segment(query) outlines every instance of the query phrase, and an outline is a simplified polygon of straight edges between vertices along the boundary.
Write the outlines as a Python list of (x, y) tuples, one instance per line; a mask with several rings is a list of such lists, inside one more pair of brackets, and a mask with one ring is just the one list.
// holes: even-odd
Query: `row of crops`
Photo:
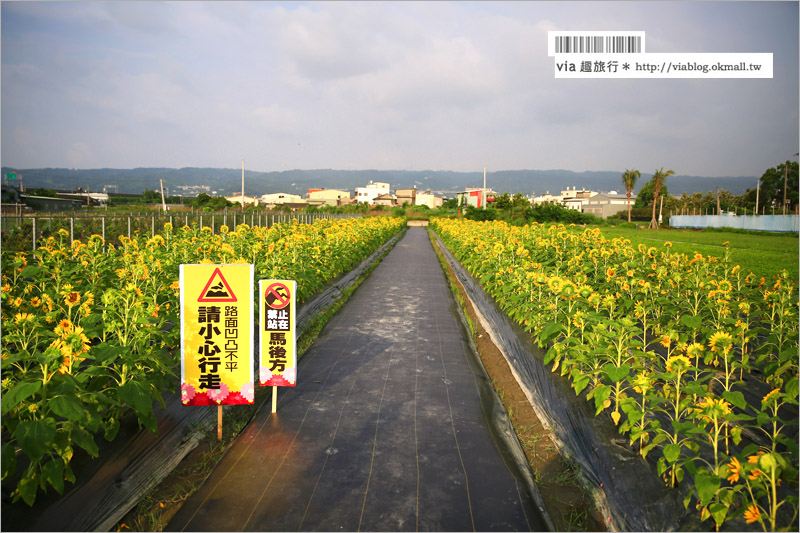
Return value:
[(191, 226), (197, 224), (201, 228), (209, 225), (212, 233), (216, 233), (221, 226), (235, 227), (242, 223), (262, 227), (296, 220), (301, 223), (313, 223), (316, 219), (349, 218), (357, 215), (314, 213), (279, 213), (251, 210), (247, 212), (226, 211), (217, 213), (191, 212), (186, 211), (180, 212), (120, 215), (65, 214), (37, 214), (21, 216), (3, 215), (0, 219), (0, 229), (4, 248), (17, 251), (28, 251), (37, 248), (39, 242), (57, 234), (60, 229), (69, 230), (70, 239), (85, 240), (93, 234), (101, 235), (107, 244), (120, 245), (119, 236), (132, 237), (136, 232), (149, 233), (151, 237), (162, 232), (166, 224)]
[(165, 225), (163, 232), (153, 236), (137, 234), (132, 238), (121, 236), (118, 247), (104, 242), (98, 234), (70, 243), (69, 231), (61, 230), (32, 252), (2, 252), (2, 480), (19, 479), (12, 497), (32, 505), (39, 489), (46, 490), (48, 484), (61, 494), (65, 481), (76, 481), (69, 463), (78, 447), (95, 457), (98, 453), (97, 438), (115, 439), (123, 414), (132, 408), (142, 425), (156, 432), (153, 400), (162, 401), (162, 390), (176, 390), (178, 381), (180, 330), (173, 326), (179, 322), (179, 265), (197, 263), (253, 263), (257, 279), (275, 278), (296, 280), (298, 298), (303, 301), (375, 250), (403, 227), (405, 219), (382, 217), (339, 220), (318, 220), (312, 224), (285, 223), (266, 228), (240, 225), (233, 231), (223, 225), (215, 235), (209, 227)]
[(515, 227), (502, 222), (484, 223), (436, 218), (432, 226), (455, 255), (504, 311), (547, 349), (544, 363), (568, 380), (576, 395), (581, 395), (626, 438), (629, 446), (674, 490), (684, 490), (684, 502), (718, 530), (727, 522), (774, 531), (796, 527), (798, 482), (797, 404), (798, 400), (798, 299), (795, 282), (784, 273), (773, 279), (760, 278), (721, 258), (672, 253), (669, 241), (660, 247), (632, 246), (626, 238), (606, 239), (598, 229), (582, 229), (560, 225)]

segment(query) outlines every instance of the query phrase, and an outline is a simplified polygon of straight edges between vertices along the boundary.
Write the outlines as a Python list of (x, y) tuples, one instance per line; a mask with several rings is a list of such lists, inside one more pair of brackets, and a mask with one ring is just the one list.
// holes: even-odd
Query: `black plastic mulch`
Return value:
[(268, 402), (230, 448), (209, 478), (178, 512), (169, 525), (168, 530), (387, 531), (435, 531), (544, 530), (548, 522), (535, 502), (541, 500), (526, 485), (522, 470), (493, 426), (490, 383), (477, 365), (455, 303), (424, 228), (412, 228), (328, 324), (299, 363), (297, 388), (280, 388), (277, 414), (272, 414)]

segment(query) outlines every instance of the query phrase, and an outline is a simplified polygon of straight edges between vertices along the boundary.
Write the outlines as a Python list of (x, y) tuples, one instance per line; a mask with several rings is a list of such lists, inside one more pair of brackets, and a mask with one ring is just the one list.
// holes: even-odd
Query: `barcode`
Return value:
[(642, 47), (641, 37), (635, 36), (557, 36), (555, 42), (555, 52), (559, 54), (570, 53), (588, 54), (595, 53), (641, 53)]
[(645, 31), (548, 31), (548, 55), (553, 56), (557, 54), (638, 54), (645, 53)]

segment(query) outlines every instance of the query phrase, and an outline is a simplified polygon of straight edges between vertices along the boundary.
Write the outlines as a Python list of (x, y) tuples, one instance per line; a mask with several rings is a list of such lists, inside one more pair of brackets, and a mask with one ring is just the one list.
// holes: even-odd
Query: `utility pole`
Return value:
[(244, 212), (245, 199), (244, 190), (244, 170), (245, 168), (244, 159), (242, 159), (242, 185), (241, 198), (241, 202), (242, 212)]
[[(783, 213), (785, 216), (787, 209), (787, 197), (788, 175), (788, 169), (790, 162), (788, 159), (785, 164), (784, 180), (783, 191)], [(797, 153), (793, 155), (798, 157), (799, 154)]]
[(758, 213), (759, 200), (760, 186), (760, 178), (757, 182), (757, 192), (755, 208), (754, 213), (756, 216)]
[(486, 193), (486, 169), (484, 166), (483, 181), (483, 187), (482, 191), (483, 201), (483, 209), (487, 208), (486, 207), (487, 194)]
[(788, 174), (789, 160), (787, 160), (785, 164), (784, 182), (783, 187), (783, 210), (782, 212), (785, 216), (787, 207), (787, 190)]
[(161, 194), (162, 202), (162, 207), (164, 212), (166, 212), (166, 207), (164, 194), (163, 179), (160, 179)]

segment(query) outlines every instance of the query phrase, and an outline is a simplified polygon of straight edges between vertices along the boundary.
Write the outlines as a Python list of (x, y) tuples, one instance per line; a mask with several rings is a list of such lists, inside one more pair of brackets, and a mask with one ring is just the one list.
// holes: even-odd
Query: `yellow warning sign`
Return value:
[(259, 280), (260, 306), (260, 382), (262, 386), (295, 386), (296, 382), (296, 282), (292, 280)]
[(235, 294), (231, 289), (221, 271), (220, 268), (216, 268), (207, 283), (197, 301), (200, 302), (237, 302)]
[(180, 266), (181, 372), (182, 404), (190, 405), (253, 404), (254, 400), (253, 354), (254, 344), (253, 320), (254, 316), (253, 302), (254, 270), (251, 264), (193, 264)]

